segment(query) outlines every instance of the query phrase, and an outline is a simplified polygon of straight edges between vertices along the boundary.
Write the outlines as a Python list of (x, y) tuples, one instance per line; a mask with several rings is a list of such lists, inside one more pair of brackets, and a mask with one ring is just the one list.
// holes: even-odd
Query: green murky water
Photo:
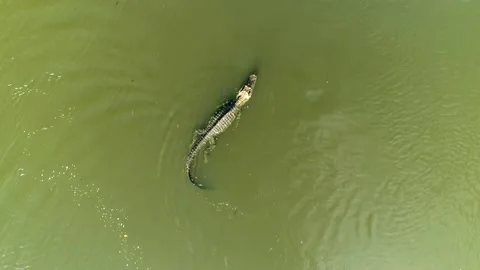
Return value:
[[(480, 145), (480, 75), (480, 36), (476, 34), (480, 19), (479, 1), (240, 1), (63, 1), (0, 1), (0, 269), (100, 269), (247, 269), (458, 270), (477, 269), (480, 265)], [(233, 93), (254, 66), (258, 68), (259, 79), (252, 99), (237, 125), (222, 136), (207, 163), (198, 165), (199, 180), (216, 188), (211, 191), (199, 191), (189, 183), (182, 169), (194, 129), (205, 120), (226, 95)]]

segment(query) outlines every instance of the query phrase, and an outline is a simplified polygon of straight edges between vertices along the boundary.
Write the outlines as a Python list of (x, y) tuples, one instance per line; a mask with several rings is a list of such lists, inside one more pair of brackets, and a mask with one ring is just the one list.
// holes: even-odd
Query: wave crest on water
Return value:
[(290, 196), (293, 203), (289, 210), (288, 217), (292, 227), (300, 229), (290, 234), (291, 242), (300, 252), (305, 264), (305, 268), (333, 266), (336, 260), (349, 250), (363, 249), (373, 234), (375, 218), (375, 213), (365, 208), (361, 200), (365, 194), (361, 184), (367, 176), (363, 170), (364, 160), (367, 151), (375, 150), (365, 135), (366, 130), (358, 124), (362, 116), (339, 111), (314, 120), (304, 120), (299, 123), (294, 133), (294, 142), (296, 146), (288, 155), (287, 159), (293, 168)]

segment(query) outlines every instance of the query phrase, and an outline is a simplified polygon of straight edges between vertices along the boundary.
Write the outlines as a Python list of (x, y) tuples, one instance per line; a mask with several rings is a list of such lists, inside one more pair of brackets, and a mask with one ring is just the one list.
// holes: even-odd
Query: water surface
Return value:
[[(0, 269), (321, 269), (422, 269), (477, 269), (480, 264), (479, 217), (480, 202), (479, 159), (480, 110), (476, 100), (480, 95), (480, 42), (475, 26), (480, 23), (479, 1), (246, 1), (229, 3), (222, 1), (63, 1), (47, 3), (0, 1), (0, 115)], [(221, 101), (236, 90), (252, 69), (257, 67), (259, 78), (252, 100), (238, 122), (221, 137), (207, 163), (200, 162), (197, 172), (202, 182), (215, 188), (204, 192), (190, 185), (183, 169), (193, 130), (203, 124)]]

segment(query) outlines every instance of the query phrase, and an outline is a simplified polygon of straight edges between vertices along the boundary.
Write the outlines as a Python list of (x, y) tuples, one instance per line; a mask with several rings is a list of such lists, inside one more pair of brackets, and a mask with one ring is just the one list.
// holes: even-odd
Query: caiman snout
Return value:
[(248, 86), (252, 89), (254, 88), (257, 78), (258, 77), (254, 74), (251, 74), (249, 77), (249, 79), (247, 83), (247, 87)]
[(248, 81), (244, 86), (242, 90), (243, 91), (247, 92), (250, 96), (251, 95), (257, 79), (257, 76), (255, 74), (251, 74), (249, 77)]
[(252, 94), (257, 78), (258, 77), (254, 74), (251, 74), (248, 80), (240, 90), (236, 96), (237, 102), (236, 104), (242, 106), (249, 100)]

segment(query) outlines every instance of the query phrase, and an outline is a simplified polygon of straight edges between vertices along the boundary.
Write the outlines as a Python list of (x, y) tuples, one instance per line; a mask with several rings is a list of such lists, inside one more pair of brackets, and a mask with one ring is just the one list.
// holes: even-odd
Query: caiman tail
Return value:
[(189, 181), (190, 180), (192, 184), (201, 189), (206, 189), (206, 187), (204, 185), (197, 182), (196, 182), (194, 177), (190, 169), (188, 172)]
[(194, 153), (192, 152), (188, 157), (187, 165), (186, 168), (189, 179), (192, 184), (201, 189), (206, 189), (206, 188), (203, 184), (196, 182), (195, 177), (192, 172), (192, 166), (195, 159), (196, 154), (198, 153), (197, 149), (195, 149)]

